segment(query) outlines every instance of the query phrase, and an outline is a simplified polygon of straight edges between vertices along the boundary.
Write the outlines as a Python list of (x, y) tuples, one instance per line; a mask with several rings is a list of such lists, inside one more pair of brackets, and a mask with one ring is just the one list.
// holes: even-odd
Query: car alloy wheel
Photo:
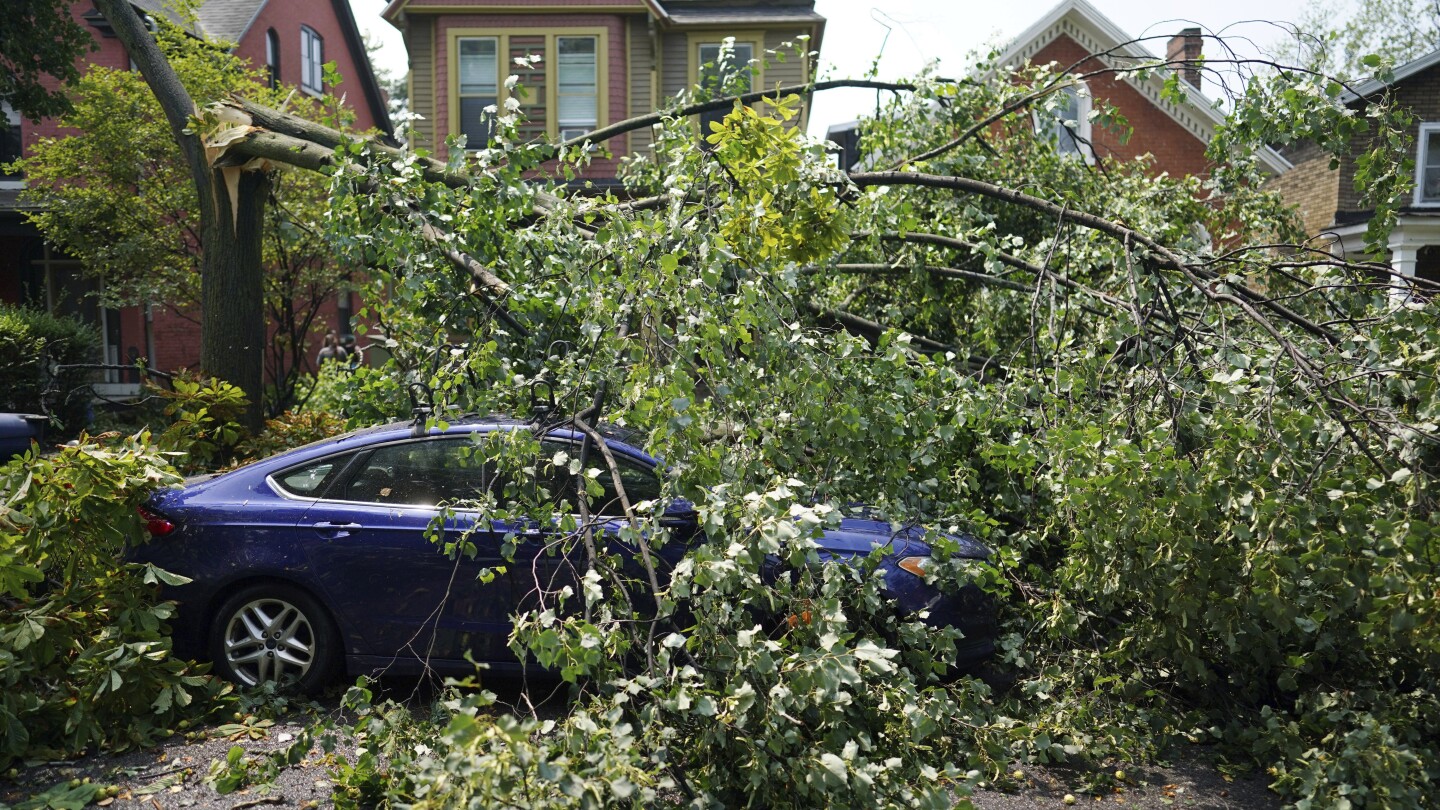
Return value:
[(212, 657), (218, 673), (244, 686), (253, 686), (266, 682), (295, 685), (301, 692), (313, 692), (328, 682), (332, 661), (339, 648), (328, 615), (309, 595), (292, 587), (276, 584), (252, 586), (232, 596), (216, 615), (212, 640)]

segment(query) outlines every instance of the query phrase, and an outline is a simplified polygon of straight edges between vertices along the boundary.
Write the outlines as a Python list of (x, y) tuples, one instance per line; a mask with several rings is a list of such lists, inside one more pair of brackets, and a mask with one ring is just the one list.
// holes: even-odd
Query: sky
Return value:
[[(940, 75), (960, 76), (970, 62), (966, 55), (1017, 36), (1058, 4), (1055, 0), (816, 0), (816, 10), (828, 19), (821, 51), (820, 74), (829, 78), (860, 77), (878, 56), (881, 79), (896, 79), (915, 74), (931, 61), (938, 61)], [(1238, 51), (1253, 54), (1257, 48), (1267, 48), (1286, 37), (1285, 24), (1292, 24), (1314, 0), (1194, 0), (1185, 3), (1156, 0), (1091, 0), (1091, 4), (1132, 37), (1160, 36), (1146, 46), (1153, 51), (1163, 51), (1164, 40), (1185, 27), (1198, 26), (1210, 33), (1225, 36)], [(349, 0), (361, 29), (384, 42), (376, 66), (402, 76), (406, 69), (405, 50), (398, 31), (378, 16), (387, 0)], [(811, 134), (822, 135), (828, 125), (855, 119), (874, 106), (874, 94), (861, 91), (830, 91), (816, 95), (811, 116)]]

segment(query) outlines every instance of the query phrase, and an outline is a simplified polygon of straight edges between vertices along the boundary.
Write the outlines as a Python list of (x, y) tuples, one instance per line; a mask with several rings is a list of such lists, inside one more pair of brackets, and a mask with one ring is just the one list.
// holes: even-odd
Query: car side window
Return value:
[(344, 467), (344, 463), (348, 456), (330, 457), (276, 474), (272, 480), (288, 494), (300, 497), (317, 497), (322, 493), (327, 482), (336, 471)]
[(434, 439), (385, 445), (377, 448), (361, 462), (360, 468), (345, 486), (341, 500), (399, 505), (424, 506), (477, 500), (496, 490), (497, 483), (494, 464), (485, 462), (483, 448), (465, 438), (455, 439)]
[[(653, 468), (620, 453), (614, 453), (620, 479), (631, 506), (641, 501), (658, 499), (660, 495), (660, 480)], [(587, 465), (602, 470), (596, 479), (603, 491), (601, 495), (590, 497), (590, 509), (596, 515), (617, 516), (624, 512), (612, 477), (601, 454), (592, 449)], [(575, 501), (574, 479), (563, 467), (547, 466), (550, 490), (558, 500)], [(549, 459), (561, 451), (575, 458), (580, 452), (580, 444), (547, 440), (541, 444)]]

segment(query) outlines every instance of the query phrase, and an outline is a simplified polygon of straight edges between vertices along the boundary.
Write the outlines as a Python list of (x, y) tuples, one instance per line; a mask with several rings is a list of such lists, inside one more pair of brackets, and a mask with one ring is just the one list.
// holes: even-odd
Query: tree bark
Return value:
[(256, 432), (263, 426), (263, 353), (265, 330), (263, 295), (263, 212), (270, 179), (263, 171), (211, 167), (200, 135), (190, 127), (198, 109), (153, 37), (128, 0), (95, 0), (95, 6), (105, 17), (139, 69), (166, 116), (173, 137), (186, 162), (198, 197), (201, 240), (201, 363), (202, 371), (239, 387), (250, 401), (245, 416), (246, 426)]

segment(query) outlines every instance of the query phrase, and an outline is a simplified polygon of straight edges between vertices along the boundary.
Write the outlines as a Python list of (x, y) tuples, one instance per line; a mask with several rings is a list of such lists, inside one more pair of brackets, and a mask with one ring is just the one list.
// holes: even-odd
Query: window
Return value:
[(272, 28), (266, 31), (266, 71), (269, 86), (273, 89), (277, 87), (280, 81), (280, 55), (281, 51), (278, 33)]
[(488, 147), (496, 115), (517, 115), (515, 138), (521, 142), (562, 140), (585, 134), (604, 124), (608, 114), (606, 97), (608, 32), (601, 28), (508, 28), (500, 30), (453, 29), (448, 32), (448, 64), (447, 135), (464, 135), (467, 149), (476, 150)]
[(1423, 123), (1420, 128), (1416, 166), (1416, 185), (1414, 205), (1440, 205), (1440, 123)]
[(490, 139), (491, 123), (485, 112), (486, 108), (498, 106), (499, 98), (499, 43), (496, 37), (469, 37), (458, 40), (458, 91), (459, 113), (458, 134), (465, 135), (467, 148), (478, 149), (486, 147)]
[(315, 95), (323, 93), (323, 73), (324, 55), (323, 38), (309, 27), (301, 26), (301, 88)]
[(598, 122), (598, 82), (597, 37), (557, 37), (558, 66), (557, 95), (558, 138), (565, 140), (582, 135), (595, 129)]
[[(729, 44), (718, 42), (705, 42), (698, 45), (697, 82), (701, 88), (713, 96), (742, 95), (753, 90), (755, 76), (752, 65), (755, 55), (755, 43), (734, 41)], [(700, 121), (702, 138), (712, 133), (711, 122), (719, 123), (731, 110), (717, 110), (701, 114)]]
[(346, 457), (332, 457), (278, 473), (273, 477), (272, 482), (289, 494), (302, 497), (316, 497), (323, 492), (323, 486), (337, 468), (344, 468)]
[(378, 448), (365, 460), (357, 473), (344, 488), (340, 500), (402, 505), (425, 506), (482, 499), (496, 486), (495, 465), (484, 460), (484, 447), (467, 439), (439, 439), (386, 445)]
[(1059, 153), (1078, 156), (1089, 159), (1092, 154), (1090, 142), (1091, 136), (1091, 125), (1089, 119), (1091, 104), (1090, 95), (1079, 87), (1072, 85), (1056, 91), (1055, 96), (1057, 104), (1053, 110), (1037, 112), (1036, 133), (1053, 141)]
[[(661, 483), (654, 468), (619, 453), (613, 453), (629, 503), (633, 506), (644, 500), (654, 500), (660, 497)], [(615, 516), (623, 514), (623, 509), (611, 474), (601, 453), (592, 447), (589, 454), (587, 465), (602, 470), (595, 479), (603, 493), (589, 498), (590, 509), (594, 515)], [(554, 503), (567, 502), (574, 505), (577, 495), (575, 478), (564, 468), (551, 465), (542, 465), (541, 475)], [(542, 444), (542, 457), (549, 459), (562, 452), (573, 458), (579, 458), (581, 444), (546, 440)]]
[(5, 128), (0, 131), (0, 188), (11, 188), (23, 185), (23, 174), (16, 169), (8, 168), (4, 166), (22, 158), (22, 140), (23, 130), (20, 116), (8, 103), (0, 102), (0, 113), (5, 119)]

